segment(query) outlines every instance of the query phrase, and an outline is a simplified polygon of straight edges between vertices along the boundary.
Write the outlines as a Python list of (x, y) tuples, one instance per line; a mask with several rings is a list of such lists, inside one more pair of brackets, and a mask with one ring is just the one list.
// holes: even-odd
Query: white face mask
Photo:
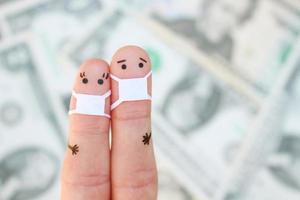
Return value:
[(151, 96), (148, 93), (148, 88), (147, 79), (151, 74), (151, 70), (145, 77), (141, 78), (125, 79), (121, 79), (111, 74), (110, 73), (111, 78), (118, 82), (119, 94), (119, 99), (115, 102), (112, 104), (111, 108), (112, 110), (122, 103), (122, 102), (127, 101), (147, 100), (151, 100)]
[(105, 111), (105, 102), (106, 98), (110, 96), (111, 92), (110, 89), (108, 92), (103, 95), (95, 95), (79, 94), (74, 91), (72, 91), (72, 95), (76, 98), (76, 107), (74, 110), (70, 110), (69, 113), (70, 114), (84, 114), (89, 115), (104, 116), (110, 118), (110, 115), (106, 114)]

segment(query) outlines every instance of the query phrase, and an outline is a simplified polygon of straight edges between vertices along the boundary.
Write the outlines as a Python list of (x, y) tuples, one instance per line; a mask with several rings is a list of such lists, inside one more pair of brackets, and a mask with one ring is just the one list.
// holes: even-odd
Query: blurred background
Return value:
[(150, 0), (0, 0), (0, 200), (50, 200), (59, 199), (59, 184), (60, 168), (67, 142), (68, 118), (67, 112), (72, 86), (76, 71), (82, 61), (92, 57), (110, 59), (116, 49), (127, 44), (134, 44), (145, 48), (150, 55), (153, 65), (153, 134), (159, 173), (159, 200), (300, 200), (300, 2), (296, 0)]

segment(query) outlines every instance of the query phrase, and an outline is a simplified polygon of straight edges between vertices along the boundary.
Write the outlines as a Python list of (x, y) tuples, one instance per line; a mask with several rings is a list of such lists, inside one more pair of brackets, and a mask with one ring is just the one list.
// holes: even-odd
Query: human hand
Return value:
[[(107, 200), (111, 199), (118, 200), (155, 200), (157, 196), (157, 173), (152, 142), (151, 119), (151, 65), (149, 57), (143, 49), (133, 46), (127, 46), (118, 50), (113, 57), (110, 68), (105, 61), (96, 59), (89, 60), (82, 64), (75, 81), (73, 94), (70, 104), (69, 144), (65, 156), (62, 172), (62, 183), (61, 200)], [(109, 144), (109, 136), (110, 124), (111, 123), (112, 140), (111, 151)], [(111, 80), (109, 74), (113, 77)], [(111, 98), (109, 95), (111, 89)], [(112, 100), (112, 112), (111, 107)]]

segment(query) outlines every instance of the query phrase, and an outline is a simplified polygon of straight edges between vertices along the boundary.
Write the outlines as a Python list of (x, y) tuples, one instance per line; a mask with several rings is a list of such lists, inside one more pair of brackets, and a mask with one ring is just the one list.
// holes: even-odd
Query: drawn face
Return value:
[[(143, 77), (150, 71), (150, 67), (151, 65), (150, 60), (146, 52), (142, 49), (138, 47), (134, 46), (127, 46), (118, 50), (113, 57), (111, 65), (111, 70), (114, 75), (120, 78), (136, 78)], [(132, 77), (132, 74), (136, 74), (136, 77)]]
[[(109, 73), (108, 72), (104, 72), (100, 78), (99, 76), (99, 80), (98, 78), (97, 82), (99, 85), (103, 85), (104, 84), (104, 80), (107, 80), (109, 76)], [(80, 75), (79, 75), (82, 79), (81, 83), (82, 82), (84, 84), (88, 84), (89, 82), (87, 76), (86, 78), (86, 73), (84, 72), (80, 72)]]
[(96, 95), (101, 95), (108, 91), (110, 86), (110, 81), (108, 64), (106, 62), (98, 60), (90, 60), (92, 61), (88, 61), (80, 67), (79, 73), (76, 81), (80, 82), (82, 84), (76, 84), (74, 90), (78, 93)]

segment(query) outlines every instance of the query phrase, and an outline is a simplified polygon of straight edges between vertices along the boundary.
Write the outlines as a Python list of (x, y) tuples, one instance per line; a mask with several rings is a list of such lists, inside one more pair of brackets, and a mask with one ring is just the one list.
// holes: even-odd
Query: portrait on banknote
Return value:
[[(171, 89), (165, 100), (161, 111), (168, 121), (180, 130), (184, 134), (188, 134), (192, 130), (205, 125), (209, 120), (213, 118), (217, 111), (220, 105), (222, 96), (222, 91), (217, 84), (211, 80), (211, 77), (203, 74), (194, 63), (188, 63), (187, 69), (182, 78)], [(178, 105), (183, 105), (179, 107)]]
[(210, 54), (215, 54), (224, 57), (226, 60), (231, 61), (235, 45), (234, 42), (234, 30), (238, 28), (251, 19), (257, 5), (257, 0), (244, 0), (236, 2), (225, 0), (203, 0), (198, 6), (196, 15), (192, 18), (188, 16), (188, 17), (169, 19), (158, 14), (154, 14), (155, 18), (164, 23), (168, 27), (178, 33), (191, 40), (192, 44)]

